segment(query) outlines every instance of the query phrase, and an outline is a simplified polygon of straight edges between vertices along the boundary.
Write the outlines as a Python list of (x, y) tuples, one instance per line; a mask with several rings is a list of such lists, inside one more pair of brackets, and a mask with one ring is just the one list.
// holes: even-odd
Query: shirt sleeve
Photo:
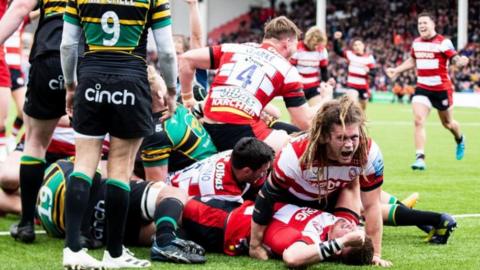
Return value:
[(80, 19), (78, 15), (78, 9), (76, 4), (76, 0), (68, 0), (66, 8), (64, 14), (64, 18), (63, 16), (64, 21), (68, 22), (75, 25), (80, 26)]
[(360, 185), (361, 191), (370, 191), (375, 189), (379, 187), (383, 184), (383, 179), (384, 165), (383, 156), (378, 145), (374, 141), (370, 141), (370, 147), (368, 157), (368, 161), (362, 175), (360, 175)]
[(450, 39), (444, 39), (441, 44), (440, 47), (441, 52), (445, 54), (449, 59), (454, 56), (458, 54), (457, 53), (453, 45), (453, 44)]
[(154, 5), (152, 10), (151, 15), (152, 30), (158, 29), (167, 26), (171, 25), (172, 22), (171, 17), (170, 4), (168, 0), (155, 0), (157, 1), (153, 1), (153, 6)]
[(210, 69), (218, 69), (220, 65), (220, 60), (223, 54), (221, 45), (214, 45), (216, 46), (212, 46), (209, 48), (210, 54)]
[(296, 68), (292, 66), (289, 70), (285, 76), (284, 83), (281, 93), (283, 97), (286, 107), (297, 107), (302, 105), (306, 103), (306, 99), (303, 90), (303, 86), (301, 82), (301, 78)]

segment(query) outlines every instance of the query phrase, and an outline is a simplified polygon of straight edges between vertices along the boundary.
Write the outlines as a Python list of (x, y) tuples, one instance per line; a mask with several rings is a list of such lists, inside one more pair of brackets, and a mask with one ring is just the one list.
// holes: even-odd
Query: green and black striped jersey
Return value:
[(145, 59), (146, 55), (147, 29), (149, 28), (156, 29), (171, 25), (170, 7), (168, 0), (68, 0), (66, 11), (64, 17), (65, 21), (83, 28), (87, 46), (85, 54), (100, 52), (118, 52), (125, 53)]
[(58, 54), (60, 49), (60, 45), (62, 37), (63, 21), (62, 19), (65, 11), (68, 0), (38, 0), (38, 7), (40, 10), (40, 15), (38, 27), (37, 27), (30, 55), (30, 61), (39, 56), (50, 53), (54, 53)]

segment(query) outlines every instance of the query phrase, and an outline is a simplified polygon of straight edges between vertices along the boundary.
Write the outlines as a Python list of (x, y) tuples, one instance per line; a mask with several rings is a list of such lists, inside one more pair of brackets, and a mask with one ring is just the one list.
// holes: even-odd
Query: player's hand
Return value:
[(76, 87), (76, 83), (70, 83), (72, 84), (67, 84), (65, 85), (66, 91), (66, 112), (69, 118), (73, 117), (73, 104), (75, 91)]
[(176, 96), (174, 95), (169, 95), (168, 93), (164, 96), (165, 106), (169, 109), (163, 113), (161, 119), (163, 121), (167, 120), (169, 118), (175, 113), (176, 107)]
[(334, 39), (341, 39), (343, 34), (341, 33), (343, 32), (337, 31), (334, 33)]
[(267, 126), (270, 126), (271, 123), (277, 119), (268, 113), (263, 111), (260, 114), (260, 118), (263, 122), (267, 124)]
[(459, 68), (466, 66), (469, 62), (469, 58), (465, 56), (459, 56), (456, 60), (455, 65)]
[(151, 85), (155, 83), (158, 75), (154, 66), (149, 64), (147, 68), (148, 80), (150, 84)]
[(262, 245), (254, 246), (250, 245), (249, 252), (250, 257), (261, 260), (268, 260), (268, 255), (266, 250)]
[(391, 79), (395, 79), (397, 76), (398, 75), (396, 69), (394, 68), (387, 68), (386, 71), (386, 75)]
[(389, 267), (393, 266), (392, 262), (389, 262), (391, 261), (381, 259), (381, 257), (377, 255), (374, 255), (372, 260), (372, 264), (376, 266), (385, 267)]
[(187, 109), (190, 109), (194, 107), (196, 103), (196, 100), (194, 99), (193, 92), (189, 93), (181, 93), (182, 103)]

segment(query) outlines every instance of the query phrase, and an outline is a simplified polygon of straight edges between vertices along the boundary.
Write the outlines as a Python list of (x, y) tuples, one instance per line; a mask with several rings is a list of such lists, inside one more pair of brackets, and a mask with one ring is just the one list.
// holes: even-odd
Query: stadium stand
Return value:
[[(444, 0), (431, 2), (427, 1), (391, 1), (381, 0), (367, 1), (361, 5), (355, 5), (354, 1), (330, 0), (327, 7), (327, 34), (329, 38), (329, 45), (330, 58), (329, 73), (342, 85), (346, 84), (347, 62), (333, 53), (332, 42), (333, 32), (340, 31), (344, 34), (345, 43), (349, 45), (351, 40), (358, 37), (364, 40), (369, 51), (376, 56), (378, 71), (372, 86), (378, 91), (392, 91), (393, 84), (389, 80), (385, 73), (385, 69), (399, 64), (408, 57), (411, 43), (414, 37), (418, 35), (416, 24), (416, 15), (423, 10), (434, 10), (437, 17), (437, 32), (446, 36), (456, 43), (457, 16), (456, 9), (456, 1)], [(480, 1), (470, 1), (469, 6), (468, 37), (469, 44), (459, 52), (471, 58), (469, 66), (452, 77), (457, 92), (480, 92)], [(250, 14), (251, 20), (246, 22), (235, 32), (228, 34), (223, 34), (217, 39), (210, 39), (210, 43), (239, 42), (258, 42), (262, 36), (262, 26), (272, 13), (270, 9), (252, 7)], [(315, 6), (315, 0), (295, 0), (288, 5), (280, 0), (275, 11), (275, 15), (285, 15), (289, 17), (303, 30), (315, 24), (316, 13)], [(404, 74), (399, 79), (400, 84), (408, 87), (415, 84), (415, 71), (412, 70)]]

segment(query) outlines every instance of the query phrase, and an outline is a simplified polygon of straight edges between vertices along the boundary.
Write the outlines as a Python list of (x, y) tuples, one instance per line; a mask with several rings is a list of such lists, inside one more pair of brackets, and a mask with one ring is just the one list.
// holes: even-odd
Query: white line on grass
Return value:
[(458, 218), (465, 218), (476, 217), (480, 217), (480, 214), (461, 214), (457, 215), (453, 215), (453, 217)]
[[(367, 125), (387, 125), (406, 126), (413, 126), (413, 121), (385, 121), (381, 120), (379, 121), (372, 121), (367, 123)], [(465, 122), (460, 124), (463, 126), (472, 126), (477, 127), (475, 126), (480, 126), (480, 122)], [(430, 123), (426, 123), (427, 126), (441, 126), (440, 122), (436, 123), (437, 122), (432, 122)]]
[[(9, 236), (10, 234), (10, 232), (8, 231), (0, 231), (0, 236)], [(35, 231), (35, 234), (46, 234), (46, 231), (42, 230), (38, 230), (40, 231)]]

